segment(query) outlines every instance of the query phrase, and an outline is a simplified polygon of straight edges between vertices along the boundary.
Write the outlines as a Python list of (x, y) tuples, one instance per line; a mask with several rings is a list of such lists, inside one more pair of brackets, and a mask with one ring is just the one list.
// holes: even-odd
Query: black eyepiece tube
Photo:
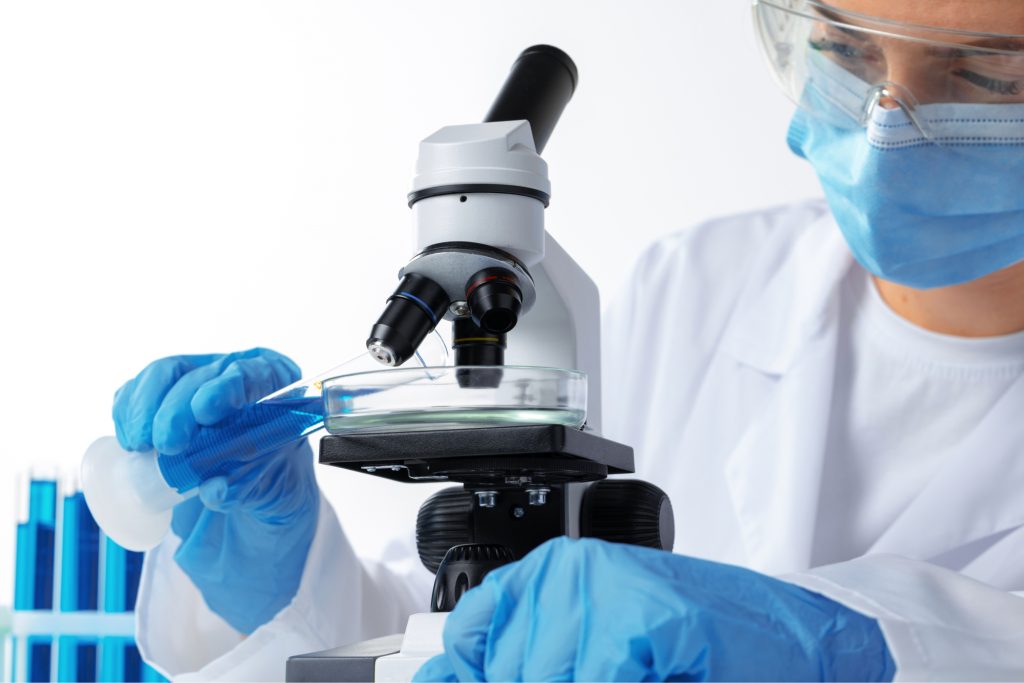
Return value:
[(572, 59), (560, 49), (546, 45), (536, 45), (523, 51), (513, 65), (511, 72), (486, 117), (485, 122), (527, 120), (531, 123), (537, 154), (542, 152), (564, 109), (574, 93), (578, 80), (578, 71)]

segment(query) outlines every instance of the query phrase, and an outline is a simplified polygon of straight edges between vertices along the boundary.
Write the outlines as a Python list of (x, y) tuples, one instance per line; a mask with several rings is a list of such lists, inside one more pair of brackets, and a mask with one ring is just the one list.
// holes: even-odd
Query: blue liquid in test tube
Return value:
[(125, 612), (134, 610), (141, 572), (143, 557), (143, 553), (128, 551), (106, 537), (104, 549), (104, 589), (103, 612)]
[[(71, 612), (97, 610), (98, 606), (100, 536), (98, 527), (89, 511), (82, 493), (76, 492), (64, 497), (62, 517), (60, 608), (62, 612)], [(77, 636), (63, 636), (58, 639), (58, 660), (57, 681), (96, 681), (97, 639)]]
[(29, 487), (29, 513), (28, 520), (17, 525), (17, 537), (14, 608), (18, 610), (47, 610), (53, 608), (54, 566), (57, 485), (55, 480), (31, 480)]
[(97, 666), (98, 638), (63, 636), (58, 639), (58, 672), (57, 681), (62, 682), (69, 681), (83, 683), (94, 683), (97, 679)]
[(162, 475), (168, 484), (183, 493), (196, 487), (200, 482), (215, 476), (225, 476), (262, 455), (305, 437), (323, 426), (323, 400), (321, 396), (284, 397), (269, 399), (249, 405), (217, 425), (200, 428), (187, 451), (174, 456), (162, 455), (157, 459)]
[(60, 609), (66, 612), (98, 609), (99, 529), (88, 509), (83, 495), (80, 491), (64, 497), (62, 519), (63, 523), (62, 534), (61, 590)]
[[(55, 480), (32, 480), (29, 485), (28, 519), (18, 524), (16, 532), (15, 582), (14, 610), (51, 610), (53, 605), (57, 486)], [(50, 681), (52, 638), (43, 636), (29, 636), (26, 641), (26, 677), (28, 681)]]
[(138, 681), (152, 683), (167, 681), (162, 676), (143, 661), (133, 640), (125, 638), (108, 637), (103, 639), (99, 681), (106, 683), (117, 683), (127, 681)]
[(58, 671), (56, 681), (61, 682), (94, 683), (97, 679), (98, 638), (92, 638), (76, 636), (61, 636), (58, 640)]
[(52, 638), (33, 636), (28, 638), (28, 671), (26, 680), (32, 683), (48, 683), (50, 679), (52, 644)]
[[(107, 538), (104, 547), (104, 589), (103, 612), (125, 612), (134, 611), (142, 567), (144, 553), (128, 551)], [(165, 681), (163, 677), (143, 662), (134, 641), (130, 638), (116, 637), (103, 637), (100, 642), (99, 657), (98, 681), (110, 682), (127, 681)]]
[(105, 683), (117, 683), (123, 681), (134, 681), (139, 680), (138, 676), (129, 678), (129, 673), (126, 666), (127, 648), (133, 646), (131, 639), (119, 637), (103, 637), (101, 641), (99, 651), (100, 652), (98, 681)]
[(75, 669), (78, 673), (78, 678), (69, 680), (76, 680), (82, 683), (94, 683), (97, 679), (98, 663), (97, 659), (98, 651), (98, 643), (95, 639), (90, 641), (82, 639), (77, 644), (74, 651), (75, 657)]

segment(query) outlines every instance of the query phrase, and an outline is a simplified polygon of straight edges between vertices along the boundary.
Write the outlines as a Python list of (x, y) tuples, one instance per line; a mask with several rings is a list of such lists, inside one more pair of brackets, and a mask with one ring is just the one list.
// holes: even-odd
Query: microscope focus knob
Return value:
[(475, 504), (473, 494), (460, 486), (444, 489), (430, 496), (422, 505), (417, 516), (416, 527), (416, 538), (417, 548), (422, 564), (432, 573), (436, 573), (447, 553), (453, 546), (470, 543), (474, 540), (474, 530), (472, 516)]
[(616, 480), (608, 479), (596, 482), (590, 486), (584, 494), (580, 513), (580, 524), (581, 536), (597, 538), (612, 542), (632, 544), (671, 551), (674, 544), (674, 517), (671, 503), (667, 495), (655, 485), (639, 480)]
[(450, 612), (464, 593), (480, 584), (489, 572), (514, 561), (515, 557), (506, 546), (494, 544), (465, 544), (450, 548), (443, 559), (436, 575), (430, 609), (434, 612)]

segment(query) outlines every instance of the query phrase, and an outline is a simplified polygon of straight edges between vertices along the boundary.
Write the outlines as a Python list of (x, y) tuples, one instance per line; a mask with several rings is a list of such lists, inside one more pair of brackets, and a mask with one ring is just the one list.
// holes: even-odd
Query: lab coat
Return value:
[[(1013, 593), (1024, 590), (1024, 445), (1024, 382), (1019, 381), (938, 469), (867, 554), (825, 567), (811, 567), (816, 516), (830, 503), (819, 496), (836, 363), (838, 287), (854, 263), (823, 202), (809, 202), (716, 221), (680, 232), (653, 245), (640, 260), (628, 288), (609, 306), (604, 337), (605, 435), (636, 447), (638, 476), (661, 485), (674, 502), (677, 552), (744, 566), (791, 581), (878, 619), (898, 668), (898, 679), (1024, 679), (1024, 598)], [(431, 581), (410, 547), (388, 558), (360, 559), (354, 554), (328, 502), (322, 501), (318, 527), (297, 596), (271, 621), (244, 639), (206, 608), (197, 590), (172, 560), (178, 540), (172, 537), (146, 557), (137, 611), (140, 648), (147, 659), (176, 678), (246, 680), (282, 678), (286, 657), (402, 630), (408, 613), (426, 610)]]

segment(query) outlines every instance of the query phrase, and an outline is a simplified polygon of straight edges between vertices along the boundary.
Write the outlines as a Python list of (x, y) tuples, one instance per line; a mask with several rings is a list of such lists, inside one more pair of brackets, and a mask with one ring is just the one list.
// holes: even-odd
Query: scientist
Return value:
[[(450, 614), (443, 653), (419, 671), (423, 679), (561, 680), (742, 679), (1023, 679), (1024, 671), (1024, 571), (1024, 37), (1024, 4), (1017, 0), (758, 0), (753, 8), (760, 40), (779, 82), (799, 105), (788, 134), (791, 149), (815, 167), (827, 199), (715, 221), (664, 239), (648, 250), (606, 320), (606, 435), (635, 447), (639, 475), (659, 483), (675, 502), (677, 554), (587, 540), (555, 540), (492, 575)], [(431, 578), (410, 551), (375, 560), (357, 559), (315, 482), (309, 445), (303, 442), (233, 475), (204, 482), (198, 496), (175, 509), (172, 534), (147, 557), (139, 598), (140, 643), (146, 658), (180, 680), (281, 678), (287, 656), (402, 630), (408, 613), (424, 610)], [(126, 448), (180, 453), (198, 429), (299, 376), (298, 368), (278, 353), (260, 349), (226, 356), (177, 357), (155, 361), (119, 391), (113, 405), (118, 437)]]

